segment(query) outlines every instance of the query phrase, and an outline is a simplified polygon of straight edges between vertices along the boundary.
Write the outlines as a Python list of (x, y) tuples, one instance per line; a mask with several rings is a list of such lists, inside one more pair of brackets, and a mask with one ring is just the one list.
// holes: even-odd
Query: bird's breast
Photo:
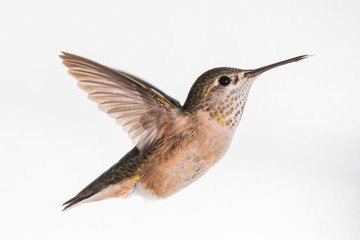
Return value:
[(220, 159), (226, 152), (230, 144), (232, 137), (232, 133), (225, 131), (212, 121), (208, 121), (206, 112), (206, 119), (198, 118), (195, 123), (190, 119), (184, 127), (173, 133), (160, 144), (154, 148), (153, 152), (149, 155), (148, 160), (142, 172), (142, 175), (138, 184), (138, 190), (149, 193), (158, 197), (167, 197), (184, 188), (196, 180), (201, 176)]

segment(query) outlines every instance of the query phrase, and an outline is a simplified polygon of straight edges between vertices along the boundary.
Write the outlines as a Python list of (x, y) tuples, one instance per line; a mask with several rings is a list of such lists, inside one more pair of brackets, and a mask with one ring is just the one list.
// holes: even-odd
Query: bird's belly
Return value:
[(144, 176), (140, 182), (140, 186), (141, 190), (156, 196), (159, 197), (165, 198), (169, 196), (182, 189), (196, 180), (210, 168), (215, 162), (208, 159), (203, 159), (198, 155), (189, 153), (184, 155), (177, 159), (168, 159), (171, 161), (167, 161), (148, 172), (148, 174)]
[(201, 176), (216, 162), (215, 159), (205, 159), (198, 155), (193, 155), (189, 154), (182, 157), (182, 161), (179, 161), (178, 164), (174, 165), (170, 171), (166, 171), (168, 175), (165, 177), (164, 186), (164, 191), (160, 194), (165, 197), (169, 196), (182, 189), (190, 184), (196, 180)]
[(146, 173), (141, 179), (137, 187), (140, 191), (159, 197), (165, 198), (173, 194), (187, 186), (196, 180), (205, 173), (220, 159), (228, 149), (231, 139), (223, 139), (219, 142), (209, 138), (211, 140), (198, 143), (198, 142), (182, 147), (173, 155), (162, 155), (162, 160), (154, 161), (154, 163), (150, 165)]

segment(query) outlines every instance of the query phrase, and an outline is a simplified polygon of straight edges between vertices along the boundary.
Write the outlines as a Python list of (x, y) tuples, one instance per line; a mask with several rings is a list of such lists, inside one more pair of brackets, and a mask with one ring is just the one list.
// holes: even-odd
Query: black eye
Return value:
[(231, 80), (231, 78), (227, 76), (221, 76), (218, 81), (220, 85), (224, 86), (228, 86), (226, 85), (230, 84)]

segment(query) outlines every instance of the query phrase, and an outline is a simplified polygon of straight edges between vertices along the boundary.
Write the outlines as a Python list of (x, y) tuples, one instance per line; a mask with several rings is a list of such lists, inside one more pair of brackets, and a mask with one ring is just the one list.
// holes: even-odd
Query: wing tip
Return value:
[(64, 51), (59, 51), (62, 53), (58, 55), (63, 61), (64, 61), (73, 55), (73, 54), (68, 53)]
[(62, 59), (62, 63), (69, 69), (68, 71), (71, 75), (71, 69), (73, 66), (70, 61), (75, 55), (62, 51), (61, 50), (61, 54), (57, 55)]

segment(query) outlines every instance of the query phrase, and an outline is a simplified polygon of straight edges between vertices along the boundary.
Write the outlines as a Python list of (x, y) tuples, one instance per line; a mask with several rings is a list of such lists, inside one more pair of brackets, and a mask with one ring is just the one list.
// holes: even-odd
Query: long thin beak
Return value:
[(261, 74), (262, 73), (274, 68), (290, 63), (299, 61), (308, 57), (312, 55), (302, 55), (293, 58), (282, 61), (272, 64), (262, 67), (252, 70), (250, 70), (243, 75), (246, 77), (255, 77)]

